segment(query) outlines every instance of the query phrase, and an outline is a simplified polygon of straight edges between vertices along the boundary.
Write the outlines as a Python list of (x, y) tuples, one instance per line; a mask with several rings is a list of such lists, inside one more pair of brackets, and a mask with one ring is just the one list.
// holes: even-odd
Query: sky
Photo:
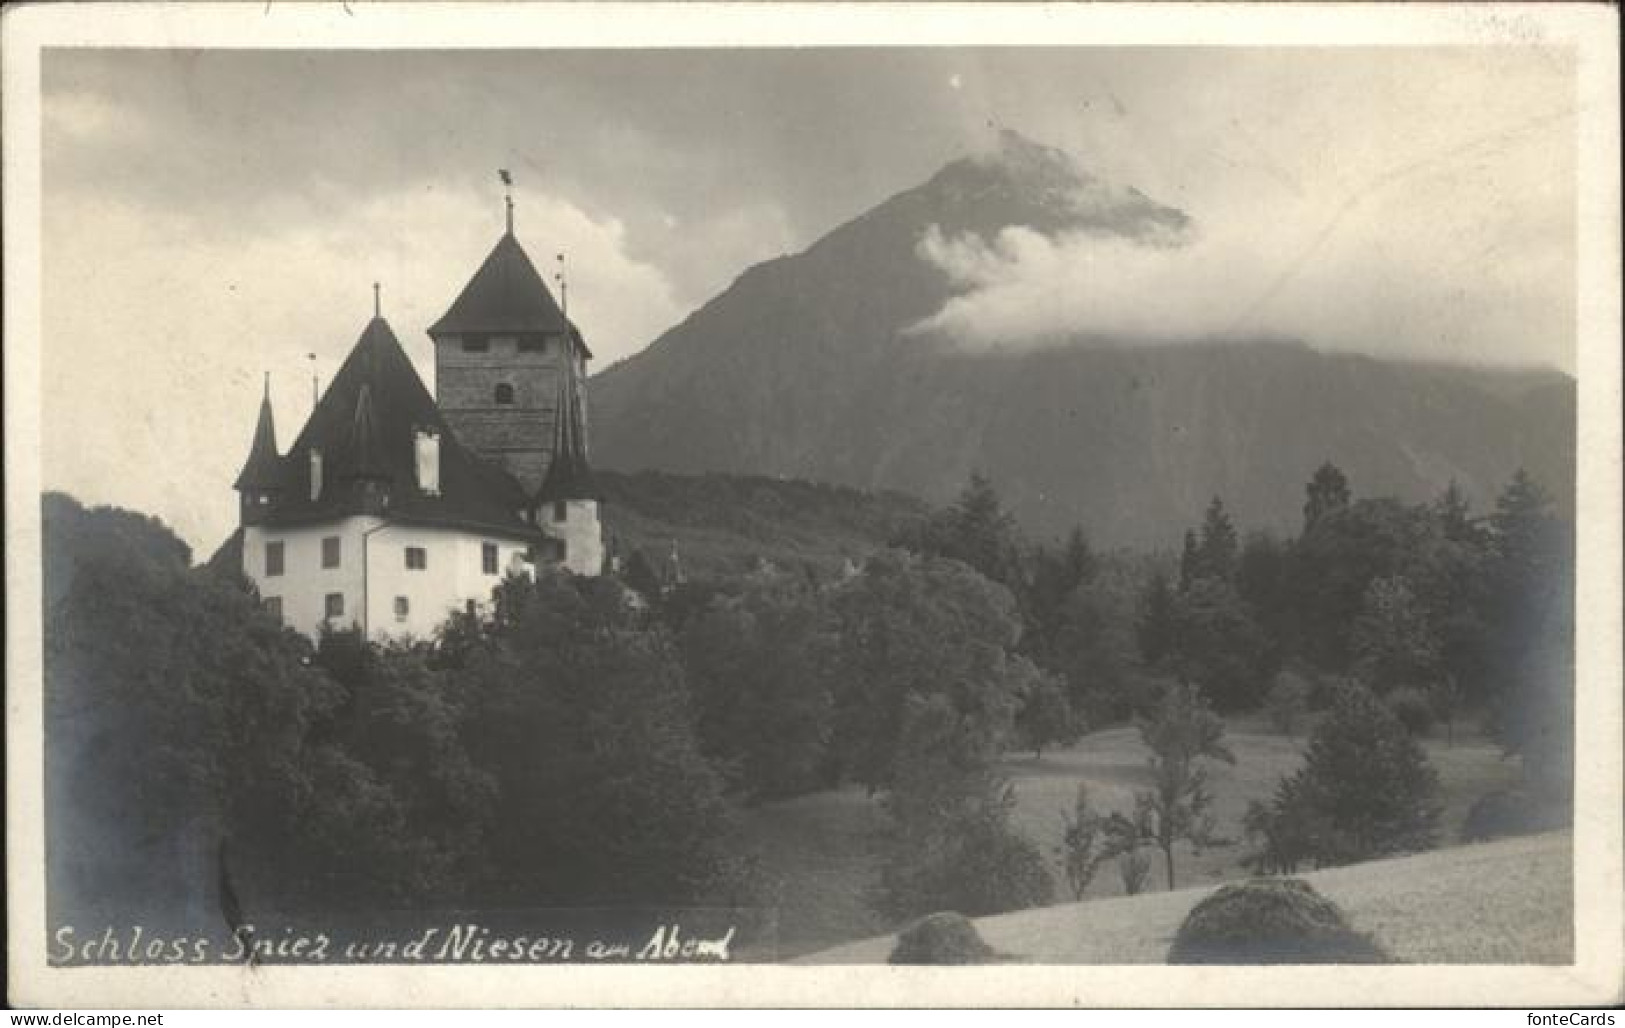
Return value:
[(1068, 332), (1099, 330), (1143, 340), (1270, 334), (1381, 356), (1574, 368), (1575, 125), (1573, 64), (1561, 50), (1530, 48), (905, 48), (665, 51), (47, 51), (42, 68), (43, 470), (47, 487), (160, 515), (204, 558), (236, 523), (232, 482), (250, 439), (264, 374), (268, 376), (284, 448), (311, 409), (310, 375), (331, 376), (372, 315), (374, 281), (381, 283), (383, 312), (432, 388), (432, 351), (424, 329), (445, 310), (503, 230), (502, 167), (515, 177), (516, 234), (546, 274), (565, 253), (570, 310), (603, 367), (638, 351), (759, 261), (791, 253), (960, 156), (986, 151), (1002, 127), (1065, 150), (1088, 172), (1188, 213), (1194, 229), (1181, 245), (1155, 248), (1011, 230), (991, 239), (924, 237), (916, 256), (943, 269), (961, 292), (924, 325), (970, 349), (1054, 344)]

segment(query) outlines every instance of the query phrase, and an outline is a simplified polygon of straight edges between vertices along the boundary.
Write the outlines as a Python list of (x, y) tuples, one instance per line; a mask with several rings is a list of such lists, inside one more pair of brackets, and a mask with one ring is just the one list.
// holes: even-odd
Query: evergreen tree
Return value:
[(922, 555), (957, 560), (968, 565), (992, 581), (999, 582), (1018, 596), (1026, 595), (1025, 578), (1021, 555), (1021, 541), (1014, 516), (1004, 508), (992, 481), (980, 472), (973, 472), (966, 486), (954, 503), (903, 533), (895, 542), (901, 547)]
[(1093, 578), (1097, 569), (1097, 561), (1081, 528), (1074, 528), (1060, 548), (1039, 547), (1034, 555), (1031, 582), (1027, 598), (1030, 631), (1025, 642), (1029, 652), (1043, 660), (1049, 654), (1064, 621), (1064, 607), (1078, 588)]
[(1439, 814), (1437, 776), (1422, 747), (1378, 698), (1364, 687), (1348, 686), (1338, 691), (1327, 717), (1312, 732), (1302, 769), (1282, 781), (1270, 805), (1256, 804), (1245, 818), (1249, 831), (1264, 844), (1252, 862), (1263, 869), (1295, 867), (1301, 861), (1328, 866), (1423, 850), (1433, 846)]
[(1173, 652), (1176, 639), (1176, 624), (1175, 595), (1165, 574), (1159, 571), (1153, 573), (1147, 588), (1137, 635), (1141, 657), (1149, 664), (1155, 666)]
[(1305, 532), (1309, 530), (1327, 513), (1348, 508), (1351, 498), (1346, 476), (1328, 460), (1318, 468), (1306, 488), (1307, 499), (1303, 511)]
[(1239, 548), (1237, 533), (1221, 499), (1215, 496), (1211, 501), (1204, 515), (1198, 551), (1198, 573), (1192, 577), (1204, 577), (1226, 582), (1234, 582), (1237, 573)]

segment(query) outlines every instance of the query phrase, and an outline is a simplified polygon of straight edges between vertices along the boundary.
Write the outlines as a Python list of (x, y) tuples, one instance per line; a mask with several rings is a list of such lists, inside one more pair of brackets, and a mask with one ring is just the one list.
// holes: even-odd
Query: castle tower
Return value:
[(259, 524), (270, 515), (281, 495), (283, 487), (282, 461), (277, 449), (273, 415), (269, 397), (269, 376), (267, 375), (255, 431), (249, 455), (234, 484), (240, 498), (240, 523), (244, 525)]
[(557, 543), (555, 553), (560, 563), (575, 574), (591, 576), (601, 574), (605, 553), (598, 508), (598, 490), (588, 459), (586, 418), (584, 394), (574, 362), (569, 362), (561, 375), (551, 457), (546, 475), (537, 496), (537, 523)]
[(552, 459), (565, 375), (583, 377), (590, 352), (512, 232), (511, 211), (508, 229), (443, 317), (428, 330), (435, 346), (436, 400), (453, 432), (470, 450), (510, 472), (531, 496), (540, 491)]

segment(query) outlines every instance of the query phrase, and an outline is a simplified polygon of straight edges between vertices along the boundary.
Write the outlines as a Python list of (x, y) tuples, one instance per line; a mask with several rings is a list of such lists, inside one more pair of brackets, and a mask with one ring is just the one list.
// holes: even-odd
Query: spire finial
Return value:
[(513, 234), (514, 204), (512, 194), (512, 178), (510, 172), (506, 169), (499, 169), (498, 173), (501, 180), (507, 188), (505, 192), (506, 224), (508, 233)]
[(374, 294), (375, 306), (375, 318), (381, 317), (381, 288), (380, 283), (375, 281), (372, 286)]

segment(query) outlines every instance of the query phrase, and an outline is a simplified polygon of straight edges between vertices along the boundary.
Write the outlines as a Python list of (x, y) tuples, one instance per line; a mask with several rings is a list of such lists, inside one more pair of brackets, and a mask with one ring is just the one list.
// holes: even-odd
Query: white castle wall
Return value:
[[(345, 612), (337, 627), (361, 626), (375, 639), (411, 637), (429, 639), (450, 613), (464, 609), (469, 599), (485, 606), (503, 575), (521, 561), (529, 545), (497, 536), (482, 536), (458, 530), (402, 525), (371, 516), (357, 516), (321, 525), (294, 528), (249, 526), (244, 529), (244, 570), (264, 598), (280, 597), (285, 625), (314, 637), (325, 616), (325, 597), (332, 592), (344, 594)], [(284, 573), (278, 577), (265, 575), (265, 544), (275, 541), (284, 542)], [(333, 536), (341, 538), (341, 560), (339, 568), (321, 568), (322, 539)], [(483, 571), (483, 544), (489, 542), (498, 546), (497, 572), (489, 575)], [(420, 570), (406, 567), (406, 547), (421, 547), (426, 553), (426, 567)], [(403, 618), (395, 613), (395, 598), (406, 597), (409, 611)]]

